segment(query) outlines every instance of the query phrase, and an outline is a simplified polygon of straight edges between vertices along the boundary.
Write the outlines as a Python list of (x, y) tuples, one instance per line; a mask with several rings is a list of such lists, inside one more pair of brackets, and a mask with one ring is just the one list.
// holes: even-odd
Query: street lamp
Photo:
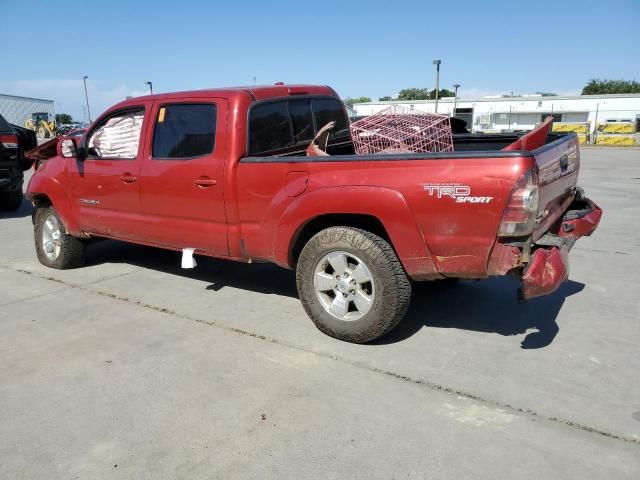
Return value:
[(150, 94), (153, 95), (153, 91), (152, 82), (150, 81), (146, 81), (145, 84), (149, 86)]
[(437, 59), (432, 62), (436, 67), (436, 78), (435, 99), (435, 113), (439, 112), (438, 111), (439, 86), (439, 77), (441, 60)]
[(460, 86), (460, 84), (454, 84), (453, 86), (455, 90), (454, 97), (454, 104), (453, 115), (455, 118), (457, 107), (457, 93), (458, 89)]
[(86, 104), (87, 109), (88, 123), (91, 124), (91, 118), (89, 104), (87, 89), (86, 81), (89, 77), (85, 75), (86, 76), (83, 76), (84, 87)]

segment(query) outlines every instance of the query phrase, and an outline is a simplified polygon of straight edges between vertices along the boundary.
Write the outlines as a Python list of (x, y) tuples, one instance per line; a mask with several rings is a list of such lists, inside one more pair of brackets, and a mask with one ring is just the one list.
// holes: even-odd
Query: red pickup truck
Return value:
[[(575, 134), (552, 134), (549, 121), (527, 134), (453, 134), (454, 151), (443, 153), (355, 155), (345, 108), (334, 90), (326, 86), (273, 85), (172, 93), (133, 98), (117, 104), (98, 118), (81, 139), (63, 139), (49, 159), (39, 159), (27, 193), (34, 206), (35, 247), (41, 264), (60, 269), (80, 266), (84, 262), (86, 239), (104, 237), (175, 250), (194, 249), (197, 254), (246, 262), (267, 261), (296, 271), (297, 288), (305, 310), (320, 330), (339, 339), (359, 343), (371, 341), (390, 331), (404, 316), (411, 300), (411, 282), (452, 278), (479, 279), (502, 274), (519, 278), (521, 300), (553, 292), (568, 277), (568, 251), (579, 237), (593, 233), (603, 212), (576, 187), (579, 165), (578, 143)], [(329, 122), (336, 122), (328, 138), (327, 156), (305, 156), (305, 152), (318, 130)]]

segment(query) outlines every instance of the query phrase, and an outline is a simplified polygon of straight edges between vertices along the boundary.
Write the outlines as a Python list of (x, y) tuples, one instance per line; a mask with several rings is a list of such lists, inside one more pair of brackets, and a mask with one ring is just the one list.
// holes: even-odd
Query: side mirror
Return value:
[(75, 139), (69, 138), (65, 138), (60, 141), (59, 142), (57, 147), (58, 151), (58, 155), (65, 158), (71, 158), (76, 157), (77, 146)]

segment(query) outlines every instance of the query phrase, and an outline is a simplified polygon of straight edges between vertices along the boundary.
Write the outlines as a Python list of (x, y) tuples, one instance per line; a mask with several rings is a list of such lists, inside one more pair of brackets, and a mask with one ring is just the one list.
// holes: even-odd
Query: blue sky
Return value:
[(449, 88), (455, 83), (461, 84), (460, 97), (473, 97), (510, 92), (531, 93), (538, 90), (578, 94), (588, 79), (596, 77), (640, 79), (640, 54), (637, 47), (640, 28), (640, 0), (527, 2), (523, 1), (458, 0), (454, 2), (404, 1), (241, 1), (81, 1), (47, 2), (0, 0), (0, 93), (55, 99), (57, 112), (68, 112), (81, 120), (83, 100), (82, 75), (88, 75), (92, 116), (127, 96), (145, 94), (145, 80), (151, 80), (157, 92), (252, 84), (255, 76), (259, 85), (277, 82), (331, 84), (343, 97), (392, 95), (406, 87), (435, 87), (432, 59), (441, 58), (441, 86)]

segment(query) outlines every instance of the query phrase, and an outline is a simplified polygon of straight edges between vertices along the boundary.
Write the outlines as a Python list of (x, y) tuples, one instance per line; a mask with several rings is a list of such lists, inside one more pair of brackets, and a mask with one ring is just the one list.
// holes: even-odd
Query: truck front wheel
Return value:
[(394, 328), (406, 314), (411, 299), (411, 285), (398, 258), (389, 243), (377, 235), (359, 228), (347, 227), (331, 227), (321, 231), (311, 238), (302, 250), (297, 266), (296, 277), (298, 292), (304, 308), (318, 329), (330, 336), (353, 343), (364, 343), (372, 341), (384, 335)]
[(35, 246), (39, 261), (45, 266), (58, 269), (66, 269), (79, 267), (84, 265), (86, 245), (84, 241), (78, 239), (67, 233), (61, 220), (53, 207), (47, 207), (45, 208), (38, 208), (35, 215), (34, 232)]

